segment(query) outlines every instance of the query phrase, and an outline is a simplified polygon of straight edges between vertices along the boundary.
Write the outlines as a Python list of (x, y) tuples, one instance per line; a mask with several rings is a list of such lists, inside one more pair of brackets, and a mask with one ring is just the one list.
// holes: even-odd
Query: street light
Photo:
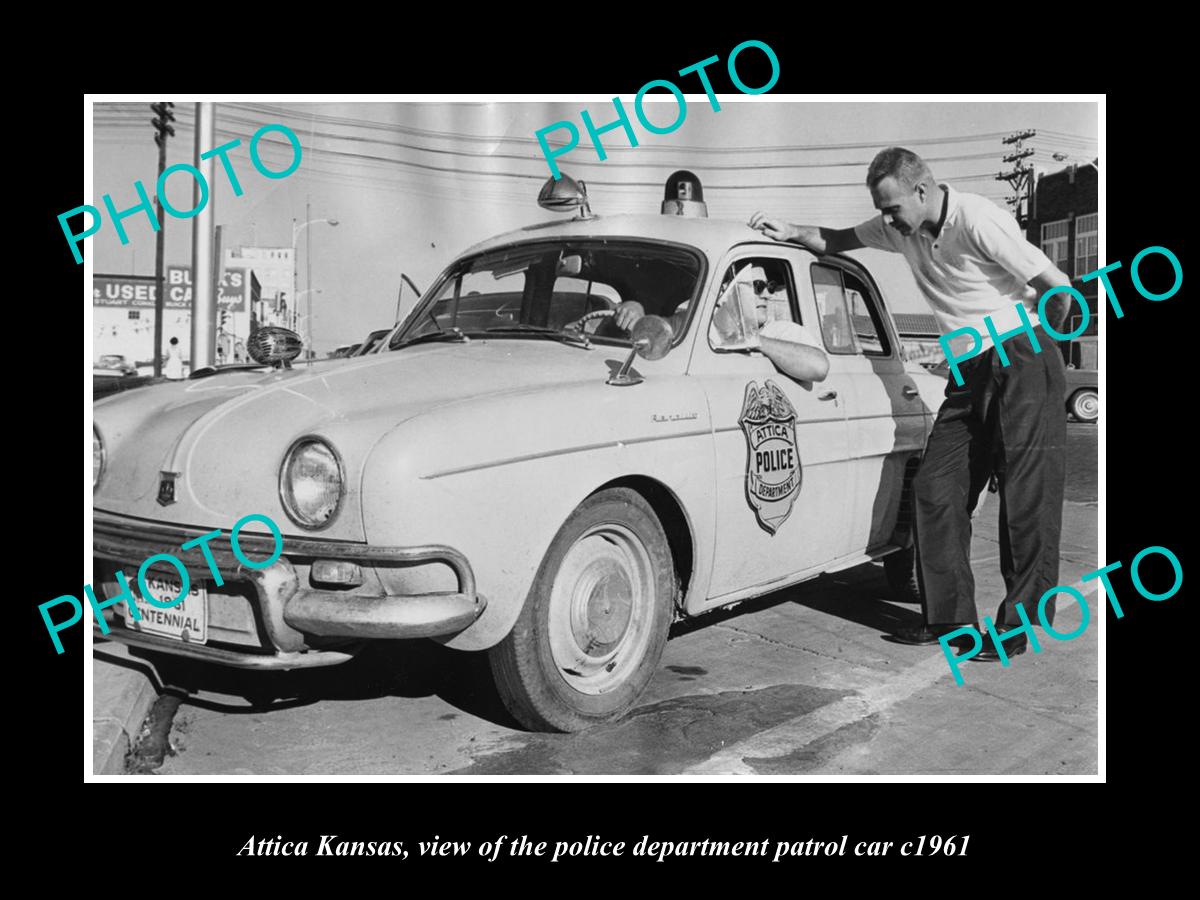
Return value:
[[(311, 225), (323, 223), (336, 227), (339, 223), (337, 219), (329, 218), (312, 219), (307, 217), (310, 210), (310, 204), (306, 203), (306, 221), (299, 225), (293, 218), (292, 242), (293, 278), (293, 315), (298, 308), (299, 298), (297, 291), (296, 264), (296, 253), (299, 234)], [(311, 360), (312, 356), (311, 258), (311, 234), (307, 240), (306, 254), (307, 280), (308, 287), (305, 291), (309, 294), (307, 318), (308, 322), (307, 359)]]
[(305, 289), (295, 296), (294, 301), (294, 307), (292, 310), (292, 330), (299, 333), (300, 323), (309, 321), (309, 315), (298, 315), (300, 300), (305, 294), (315, 293), (319, 294), (323, 293), (323, 289)]

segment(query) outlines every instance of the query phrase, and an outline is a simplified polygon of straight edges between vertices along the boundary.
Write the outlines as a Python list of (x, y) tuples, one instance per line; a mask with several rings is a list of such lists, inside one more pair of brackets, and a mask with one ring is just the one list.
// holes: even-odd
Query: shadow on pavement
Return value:
[[(130, 647), (129, 658), (105, 655), (99, 642), (95, 650), (106, 662), (142, 670), (160, 693), (168, 686), (186, 693), (185, 705), (235, 715), (253, 714), (302, 707), (326, 701), (358, 701), (386, 697), (415, 698), (437, 696), (460, 711), (508, 729), (524, 730), (507, 712), (495, 688), (486, 654), (455, 651), (429, 640), (372, 642), (354, 659), (341, 665), (284, 672), (238, 670)], [(672, 626), (671, 639), (742, 616), (793, 603), (876, 630), (884, 637), (904, 626), (921, 624), (920, 610), (892, 604), (881, 565), (867, 564), (845, 572), (825, 576), (724, 609), (715, 610)]]
[[(429, 640), (373, 642), (355, 658), (341, 665), (290, 671), (245, 671), (131, 648), (131, 653), (150, 662), (158, 672), (162, 685), (178, 688), (188, 694), (185, 705), (236, 715), (301, 707), (325, 701), (354, 701), (388, 697), (414, 698), (436, 696), (465, 713), (507, 728), (521, 728), (506, 712), (493, 683), (486, 654), (455, 651)], [(246, 699), (245, 704), (196, 695), (223, 694)]]
[(471, 764), (448, 773), (459, 775), (495, 775), (520, 774), (675, 775), (709, 758), (712, 754), (760, 732), (812, 712), (847, 696), (847, 692), (800, 684), (782, 684), (758, 689), (683, 696), (638, 707), (617, 722), (603, 723), (574, 734), (525, 734), (517, 745), (475, 758)]
[(871, 564), (822, 578), (820, 583), (824, 590), (807, 590), (793, 599), (798, 605), (873, 629), (881, 633), (881, 637), (887, 638), (901, 628), (921, 625), (924, 620), (920, 606), (901, 605), (892, 601), (881, 567)]
[(675, 624), (670, 633), (672, 639), (745, 615), (762, 611), (787, 603), (793, 603), (877, 630), (887, 636), (902, 627), (920, 625), (924, 619), (918, 606), (901, 606), (891, 600), (890, 593), (881, 563), (868, 563), (846, 571), (824, 576), (744, 602), (733, 607), (714, 610)]

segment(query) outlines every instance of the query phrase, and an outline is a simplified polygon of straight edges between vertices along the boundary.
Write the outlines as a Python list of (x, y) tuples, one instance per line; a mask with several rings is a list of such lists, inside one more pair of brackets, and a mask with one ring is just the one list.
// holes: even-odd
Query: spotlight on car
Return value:
[(264, 365), (271, 365), (277, 368), (291, 368), (291, 363), (302, 351), (302, 341), (298, 334), (288, 329), (277, 326), (267, 326), (258, 329), (248, 340), (246, 346), (247, 352), (255, 362)]

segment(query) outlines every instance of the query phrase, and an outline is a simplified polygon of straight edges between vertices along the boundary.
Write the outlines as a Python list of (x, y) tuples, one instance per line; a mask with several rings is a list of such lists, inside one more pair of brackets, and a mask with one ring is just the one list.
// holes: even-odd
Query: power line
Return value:
[[(431, 130), (351, 116), (337, 116), (272, 105), (248, 103), (220, 103), (221, 107), (349, 126), (358, 128), (477, 143), (523, 143), (536, 145), (537, 141), (532, 137), (503, 135), (481, 135), (462, 132)], [(744, 152), (756, 150), (810, 150), (867, 148), (879, 146), (881, 141), (761, 147), (721, 148), (703, 147), (692, 148), (700, 152)], [(921, 145), (992, 140), (1003, 136), (1006, 132), (998, 131), (971, 135), (932, 138), (926, 137), (891, 141), (899, 145)], [(1053, 129), (1039, 129), (1040, 134), (1075, 142), (1096, 144), (1098, 139), (1089, 135), (1080, 135)], [(133, 104), (107, 102), (94, 104), (97, 110), (123, 114), (135, 112)], [(429, 102), (407, 101), (398, 105), (407, 106), (428, 106)], [(657, 149), (648, 148), (613, 148), (618, 149)], [(497, 103), (496, 106), (517, 105)], [(684, 146), (670, 149), (689, 149)]]
[(1039, 133), (1045, 135), (1054, 137), (1059, 139), (1089, 143), (1097, 143), (1097, 138), (1086, 135), (1078, 135), (1051, 129), (1039, 129)]
[[(442, 166), (363, 153), (310, 146), (310, 152), (339, 155), (363, 160), (381, 162), (434, 172), (465, 174), (484, 174), (502, 177), (530, 180), (545, 181), (545, 174), (502, 171), (481, 173), (474, 170), (453, 166)], [(786, 189), (811, 189), (860, 186), (860, 182), (793, 183), (776, 184), (771, 187)], [(250, 135), (227, 128), (217, 128), (220, 134), (248, 140)], [(743, 185), (723, 185), (710, 183), (705, 186), (715, 189), (745, 190), (754, 187)], [(645, 182), (631, 181), (620, 183), (638, 187), (661, 187), (661, 182)], [(971, 176), (957, 176), (951, 180), (965, 180), (990, 177), (987, 172)], [(740, 170), (751, 170), (770, 167), (766, 166), (747, 165), (729, 168)], [(618, 183), (592, 179), (588, 182), (599, 185), (613, 185)], [(266, 145), (278, 144), (282, 150), (282, 141), (271, 141)], [(993, 155), (987, 154), (986, 159)]]
[[(541, 165), (545, 163), (545, 157), (528, 155), (426, 147), (422, 145), (349, 135), (339, 135), (326, 132), (310, 132), (309, 137), (320, 137), (324, 139), (360, 143), (374, 143), (397, 148), (432, 154), (521, 161)], [(819, 163), (807, 162), (736, 164), (708, 163), (704, 167), (709, 170), (760, 170), (822, 168), (864, 167), (870, 164), (870, 159)], [(571, 166), (603, 166), (607, 169), (635, 169), (651, 167), (654, 163), (636, 163), (595, 160), (573, 159)], [(994, 152), (946, 156), (924, 157), (927, 163), (969, 161), (994, 158)], [(259, 124), (254, 120), (223, 116), (222, 122), (253, 126)]]
[[(841, 142), (819, 144), (773, 145), (742, 147), (702, 147), (674, 144), (670, 146), (643, 145), (636, 148), (617, 146), (605, 149), (609, 152), (637, 150), (647, 152), (689, 152), (715, 154), (738, 154), (762, 152), (800, 152), (876, 148), (887, 145), (920, 146), (961, 143), (982, 142), (1002, 137), (1006, 132), (992, 132), (977, 135), (913, 138), (908, 140)], [(316, 122), (447, 140), (477, 143), (516, 143), (538, 147), (538, 142), (533, 137), (498, 135), (476, 135), (460, 132), (439, 131), (370, 120), (294, 111), (281, 107), (250, 104), (220, 104), (218, 106), (302, 120), (309, 124)], [(561, 146), (563, 141), (547, 141), (552, 145)], [(112, 110), (122, 113), (126, 110)]]
[[(476, 135), (459, 132), (447, 132), (396, 125), (369, 120), (332, 116), (324, 114), (297, 112), (280, 107), (245, 104), (231, 104), (250, 111), (289, 116), (293, 118), (310, 118), (330, 124), (351, 124), (357, 127), (394, 131), (444, 139), (491, 143), (510, 142), (537, 145), (536, 139), (522, 136)], [(865, 141), (821, 144), (722, 148), (675, 145), (671, 147), (615, 147), (614, 150), (646, 149), (666, 152), (689, 151), (708, 153), (729, 153), (855, 149), (881, 147), (879, 141)], [(944, 143), (980, 142), (1004, 136), (1004, 131), (982, 134), (935, 138), (915, 138), (891, 143), (901, 145), (924, 145)], [(559, 145), (564, 142), (547, 141)]]

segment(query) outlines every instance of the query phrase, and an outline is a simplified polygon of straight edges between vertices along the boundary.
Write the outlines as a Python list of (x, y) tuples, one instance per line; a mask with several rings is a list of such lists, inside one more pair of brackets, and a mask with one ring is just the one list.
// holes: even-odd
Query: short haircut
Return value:
[(923, 179), (933, 180), (933, 175), (927, 164), (916, 154), (909, 150), (899, 147), (889, 147), (877, 153), (870, 165), (866, 180), (867, 186), (872, 189), (887, 177), (892, 177), (905, 186), (912, 188)]

